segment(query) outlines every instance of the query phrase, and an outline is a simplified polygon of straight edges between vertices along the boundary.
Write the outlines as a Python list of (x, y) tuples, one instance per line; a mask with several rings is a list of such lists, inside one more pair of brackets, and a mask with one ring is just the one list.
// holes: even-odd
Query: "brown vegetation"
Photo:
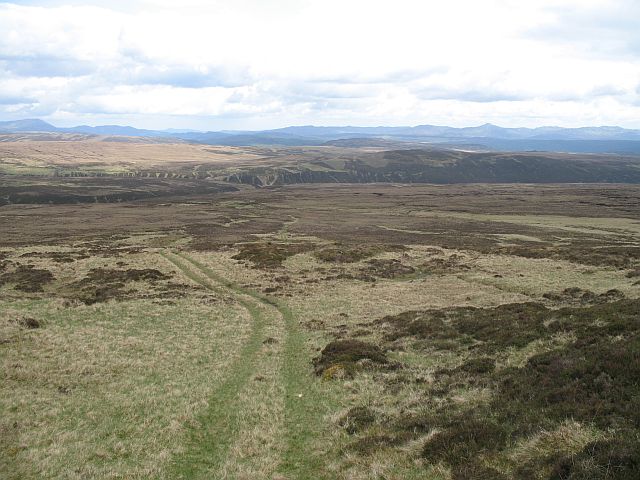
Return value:
[(361, 341), (348, 339), (349, 340), (339, 340), (331, 342), (325, 346), (320, 355), (314, 361), (315, 371), (317, 375), (321, 375), (331, 367), (338, 366), (351, 373), (357, 369), (358, 363), (365, 360), (378, 365), (387, 365), (389, 361), (383, 350), (376, 345)]
[(240, 252), (231, 258), (238, 260), (249, 261), (257, 268), (271, 269), (281, 267), (283, 261), (291, 256), (308, 251), (313, 248), (313, 245), (300, 243), (293, 244), (287, 243), (263, 242), (253, 243), (243, 244), (239, 246)]
[(21, 264), (16, 266), (14, 270), (0, 275), (0, 287), (6, 284), (12, 284), (16, 290), (29, 293), (42, 292), (45, 285), (53, 281), (55, 278), (49, 270), (36, 268), (32, 265), (23, 265)]
[(92, 268), (84, 278), (75, 283), (71, 286), (77, 298), (86, 304), (92, 304), (107, 301), (111, 299), (117, 299), (124, 298), (126, 294), (124, 290), (125, 285), (129, 282), (135, 282), (144, 281), (153, 282), (172, 278), (156, 269), (136, 269), (120, 270), (101, 268)]

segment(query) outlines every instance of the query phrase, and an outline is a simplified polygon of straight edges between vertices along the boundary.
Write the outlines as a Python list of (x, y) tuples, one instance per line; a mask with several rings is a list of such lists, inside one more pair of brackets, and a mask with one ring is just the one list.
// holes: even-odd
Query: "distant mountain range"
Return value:
[(116, 125), (92, 126), (85, 125), (66, 128), (57, 127), (39, 119), (27, 119), (0, 122), (0, 133), (49, 132), (108, 136), (149, 137), (180, 140), (194, 143), (235, 146), (274, 145), (300, 146), (335, 145), (346, 147), (379, 147), (389, 143), (397, 147), (400, 142), (415, 149), (416, 144), (431, 144), (441, 147), (504, 151), (551, 151), (581, 153), (601, 153), (640, 154), (640, 130), (627, 129), (609, 126), (572, 128), (552, 127), (526, 128), (505, 128), (490, 124), (473, 127), (458, 128), (445, 126), (423, 125), (411, 127), (357, 127), (351, 126), (337, 127), (293, 126), (277, 129), (258, 131), (213, 131), (205, 132), (175, 129), (161, 130), (148, 130)]

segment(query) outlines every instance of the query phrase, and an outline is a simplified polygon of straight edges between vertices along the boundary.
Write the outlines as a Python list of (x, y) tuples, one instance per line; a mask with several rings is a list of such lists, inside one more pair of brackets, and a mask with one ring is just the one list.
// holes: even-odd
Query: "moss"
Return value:
[(334, 364), (325, 369), (322, 373), (322, 379), (327, 381), (336, 379), (340, 379), (345, 378), (348, 374), (347, 369), (343, 364), (337, 363), (339, 364)]

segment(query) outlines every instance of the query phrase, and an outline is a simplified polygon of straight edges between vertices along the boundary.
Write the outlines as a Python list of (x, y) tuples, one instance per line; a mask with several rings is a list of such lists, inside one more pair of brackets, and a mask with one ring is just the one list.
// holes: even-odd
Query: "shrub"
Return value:
[(266, 242), (260, 242), (256, 243), (250, 243), (239, 245), (240, 252), (232, 257), (233, 259), (250, 261), (257, 268), (271, 269), (281, 267), (283, 261), (292, 256), (312, 249), (313, 245), (300, 243), (294, 244)]
[(358, 340), (348, 339), (330, 342), (322, 351), (320, 356), (314, 360), (316, 374), (320, 375), (329, 368), (335, 365), (341, 365), (347, 370), (354, 370), (356, 361), (367, 360), (377, 364), (388, 364), (389, 362), (385, 354), (381, 348), (375, 345)]
[(637, 480), (640, 476), (640, 443), (631, 431), (625, 437), (593, 442), (587, 445), (578, 455), (571, 457), (563, 457), (554, 464), (549, 480), (587, 480), (600, 478), (610, 480)]
[(339, 425), (345, 429), (349, 434), (353, 434), (357, 433), (376, 421), (376, 416), (374, 412), (367, 407), (362, 406), (351, 408), (339, 421)]
[(422, 457), (431, 463), (435, 463), (441, 461), (453, 466), (467, 463), (483, 452), (497, 449), (504, 445), (508, 437), (503, 427), (488, 419), (481, 420), (473, 418), (468, 419), (462, 418), (457, 423), (449, 425), (446, 429), (429, 438), (422, 449)]
[(21, 326), (28, 329), (37, 329), (41, 327), (42, 323), (38, 320), (34, 318), (28, 317), (24, 317), (19, 319), (18, 319), (17, 323)]
[(30, 265), (19, 265), (14, 271), (5, 273), (0, 276), (0, 287), (6, 284), (14, 284), (14, 289), (28, 293), (42, 292), (45, 284), (49, 283), (55, 279), (53, 275), (49, 270), (43, 269), (37, 269)]

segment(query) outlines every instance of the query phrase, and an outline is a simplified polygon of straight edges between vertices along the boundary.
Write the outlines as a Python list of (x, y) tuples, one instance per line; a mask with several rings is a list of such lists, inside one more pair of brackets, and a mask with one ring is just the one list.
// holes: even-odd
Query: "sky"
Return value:
[(59, 126), (117, 124), (148, 128), (178, 128), (208, 130), (276, 128), (291, 125), (407, 125), (430, 124), (464, 126), (492, 123), (507, 127), (614, 125), (640, 129), (640, 0), (185, 0), (73, 1), (0, 1), (0, 120), (40, 118)]

